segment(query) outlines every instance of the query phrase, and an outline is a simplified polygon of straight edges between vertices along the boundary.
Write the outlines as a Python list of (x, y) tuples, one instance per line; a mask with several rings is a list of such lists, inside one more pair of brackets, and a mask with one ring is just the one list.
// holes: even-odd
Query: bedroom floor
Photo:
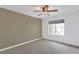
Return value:
[(46, 40), (40, 40), (27, 44), (21, 46), (11, 49), (1, 52), (0, 53), (1, 54), (79, 54), (79, 48), (77, 48), (65, 45), (54, 42)]

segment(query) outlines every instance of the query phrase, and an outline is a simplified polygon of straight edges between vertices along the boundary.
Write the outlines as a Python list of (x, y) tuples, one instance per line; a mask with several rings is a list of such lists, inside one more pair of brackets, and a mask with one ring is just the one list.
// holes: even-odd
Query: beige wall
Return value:
[(28, 16), (21, 14), (11, 11), (1, 8), (0, 9), (0, 49), (3, 48), (14, 45), (20, 43), (31, 40), (41, 37), (41, 27), (42, 29), (41, 19), (36, 18)]

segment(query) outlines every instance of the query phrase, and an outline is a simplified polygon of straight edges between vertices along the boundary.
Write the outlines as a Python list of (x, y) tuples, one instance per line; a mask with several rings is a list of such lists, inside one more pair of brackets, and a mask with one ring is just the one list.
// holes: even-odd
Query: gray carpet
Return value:
[(79, 52), (79, 48), (77, 48), (65, 45), (54, 42), (46, 40), (40, 40), (27, 44), (21, 46), (11, 49), (1, 52), (0, 53), (1, 54), (78, 54)]

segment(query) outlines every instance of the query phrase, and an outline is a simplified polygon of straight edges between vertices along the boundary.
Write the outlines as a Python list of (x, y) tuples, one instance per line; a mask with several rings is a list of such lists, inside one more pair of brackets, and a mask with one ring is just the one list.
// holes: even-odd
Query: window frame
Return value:
[[(64, 31), (62, 35), (58, 35), (57, 32), (57, 28), (61, 28), (64, 29), (64, 19), (59, 20), (51, 21), (50, 20), (49, 25), (50, 27), (50, 24), (54, 24), (55, 26), (54, 31), (55, 29), (55, 33), (53, 30), (54, 34), (53, 32), (52, 35), (59, 36), (64, 36)], [(60, 24), (63, 23), (63, 27), (57, 27), (57, 24)], [(50, 32), (49, 30), (48, 32)], [(50, 33), (49, 34), (50, 36)]]

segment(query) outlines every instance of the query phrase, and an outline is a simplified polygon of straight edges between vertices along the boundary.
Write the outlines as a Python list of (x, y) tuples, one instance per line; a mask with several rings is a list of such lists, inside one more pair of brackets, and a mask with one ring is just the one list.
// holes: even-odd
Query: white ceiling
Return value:
[[(40, 12), (32, 12), (35, 10), (39, 10), (40, 8), (39, 9), (40, 5), (1, 5), (0, 7), (3, 8), (4, 8), (17, 12), (27, 15), (39, 18), (47, 17), (49, 16), (43, 16), (45, 15), (38, 16), (39, 13), (40, 15)], [(79, 6), (77, 5), (51, 5), (50, 4), (49, 9), (58, 9), (60, 11), (56, 12), (54, 12), (48, 13), (53, 16), (56, 15), (64, 14), (71, 13), (76, 12), (74, 11), (79, 11)]]

